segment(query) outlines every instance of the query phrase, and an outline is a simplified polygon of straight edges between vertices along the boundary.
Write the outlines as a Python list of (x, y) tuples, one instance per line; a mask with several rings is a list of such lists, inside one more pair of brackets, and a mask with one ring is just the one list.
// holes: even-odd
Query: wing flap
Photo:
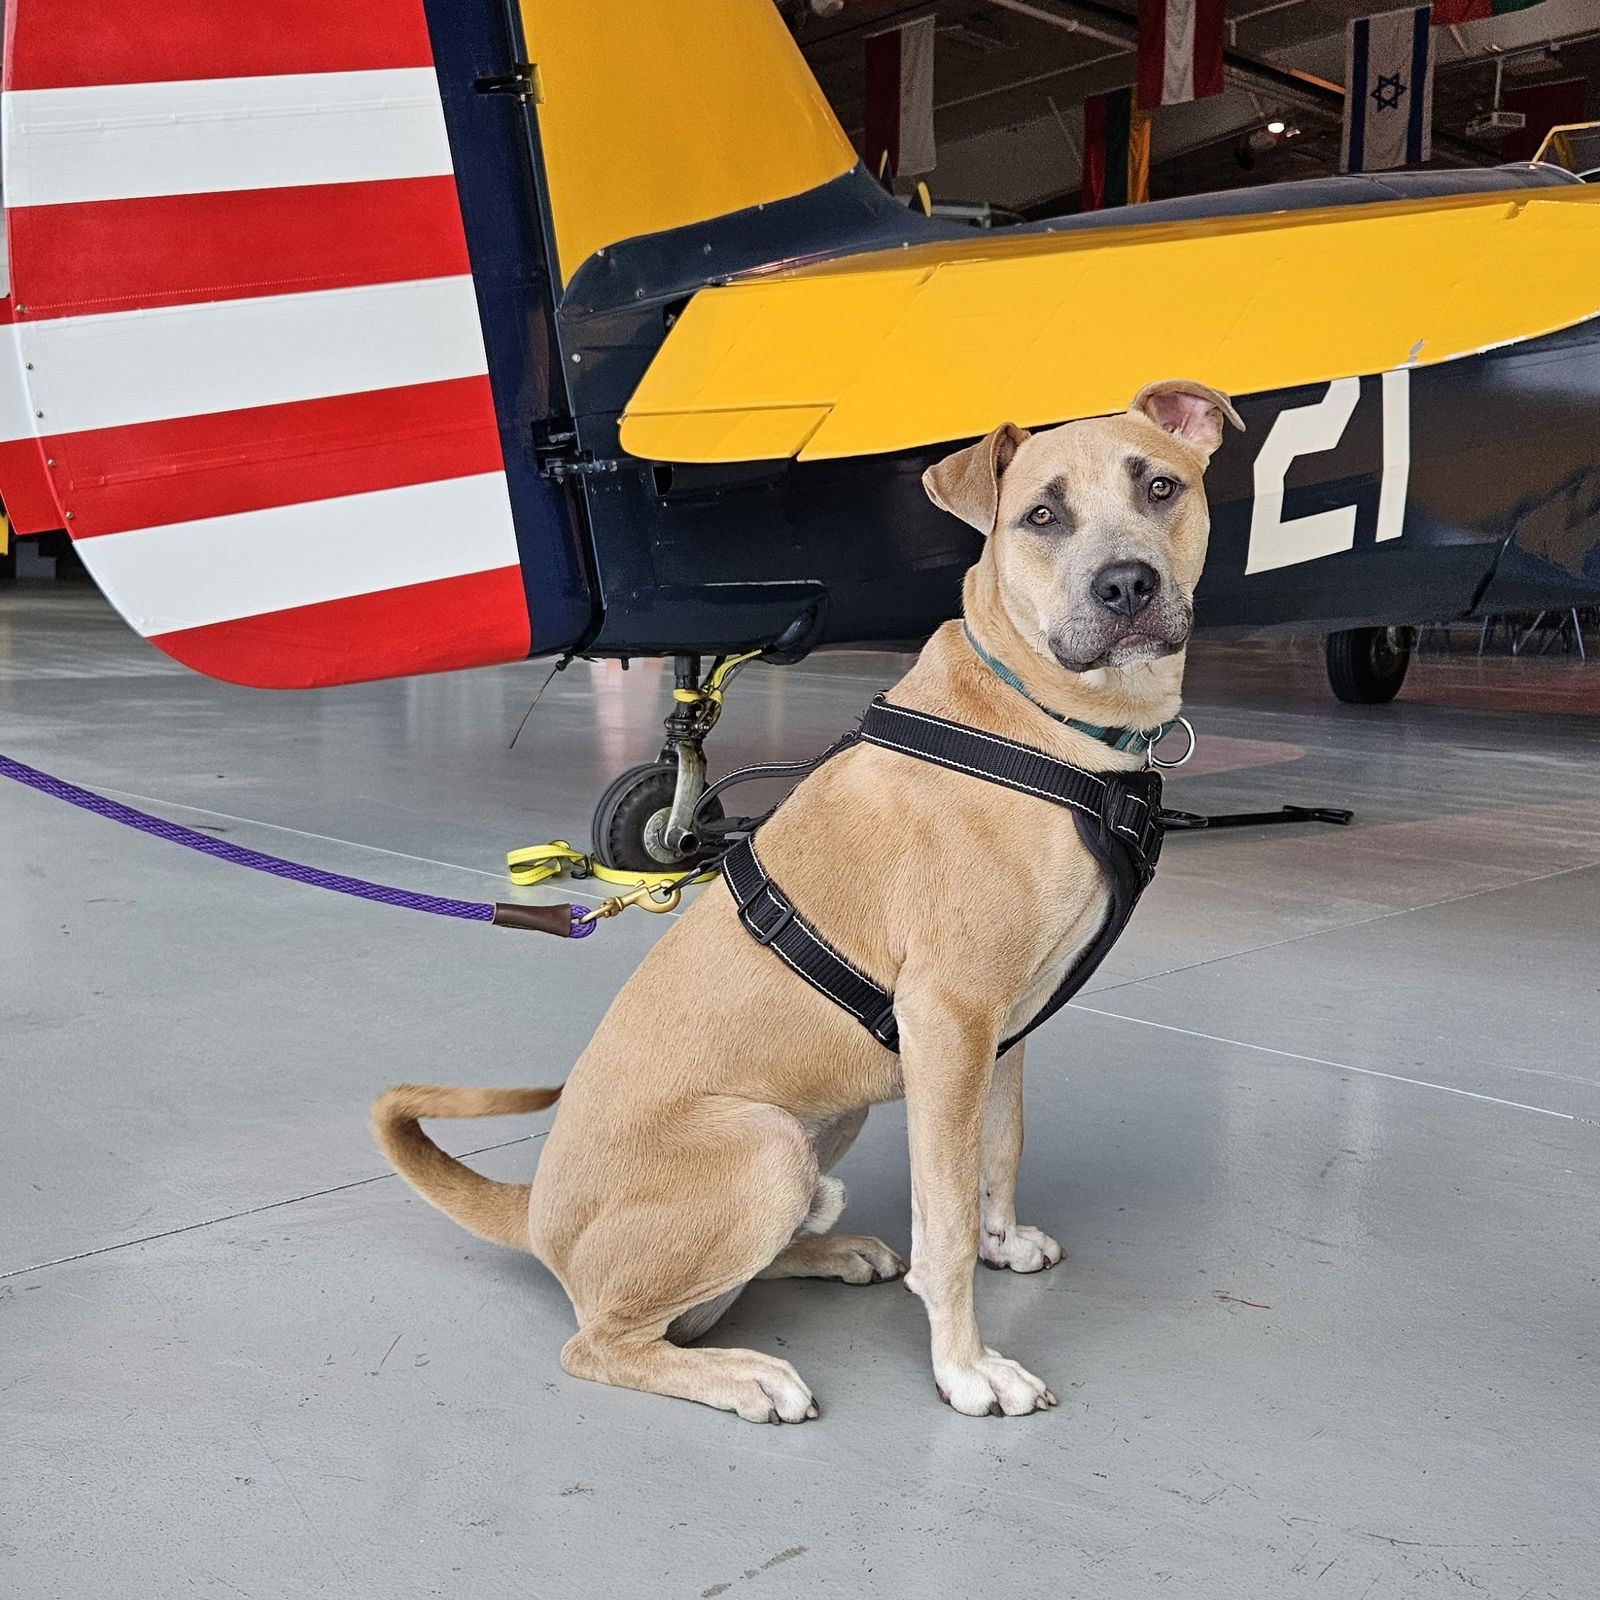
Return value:
[[(641, 458), (695, 463), (755, 459), (754, 448), (807, 460), (899, 451), (980, 434), (1004, 419), (1034, 426), (1117, 411), (1151, 378), (1185, 374), (1241, 395), (1411, 365), (1431, 365), (1574, 325), (1600, 313), (1600, 187), (1572, 185), (1124, 228), (941, 242), (746, 279), (699, 292), (676, 323), (625, 410), (623, 447)], [(774, 425), (770, 417), (822, 414), (808, 429)]]
[(695, 454), (662, 459), (705, 461), (758, 461), (797, 456), (828, 413), (826, 406), (733, 409), (729, 411), (686, 411), (665, 417), (683, 448)]

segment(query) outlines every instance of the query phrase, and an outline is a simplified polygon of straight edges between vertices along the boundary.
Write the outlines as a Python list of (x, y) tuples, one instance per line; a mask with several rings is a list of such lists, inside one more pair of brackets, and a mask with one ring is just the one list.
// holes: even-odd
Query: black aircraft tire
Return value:
[(1332, 633), (1326, 638), (1326, 663), (1329, 682), (1337, 699), (1352, 704), (1376, 704), (1393, 700), (1404, 682), (1411, 659), (1414, 631), (1409, 628), (1361, 628)]
[[(666, 855), (664, 851), (653, 852), (646, 842), (647, 828), (658, 815), (670, 810), (678, 772), (674, 764), (654, 763), (632, 767), (618, 776), (602, 795), (594, 814), (591, 835), (594, 852), (601, 864), (616, 870), (643, 872), (668, 872), (694, 864), (710, 852), (702, 850), (679, 856)], [(705, 814), (720, 819), (724, 814), (720, 802), (713, 799)]]

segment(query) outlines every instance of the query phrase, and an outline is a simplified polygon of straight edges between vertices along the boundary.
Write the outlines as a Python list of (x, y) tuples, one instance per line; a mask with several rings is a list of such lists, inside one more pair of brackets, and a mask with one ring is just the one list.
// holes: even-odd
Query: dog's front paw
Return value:
[(759, 1277), (764, 1279), (803, 1277), (834, 1279), (853, 1284), (877, 1283), (905, 1275), (906, 1266), (899, 1256), (879, 1239), (868, 1236), (827, 1234), (819, 1237), (803, 1237), (790, 1244)]
[(1020, 1416), (1056, 1405), (1056, 1398), (1041, 1380), (1017, 1363), (988, 1348), (972, 1366), (942, 1370), (934, 1369), (939, 1395), (955, 1410), (969, 1416)]
[(995, 1234), (985, 1228), (980, 1232), (979, 1257), (987, 1266), (1027, 1274), (1049, 1269), (1063, 1259), (1064, 1251), (1055, 1240), (1034, 1226), (1015, 1224), (1003, 1233)]

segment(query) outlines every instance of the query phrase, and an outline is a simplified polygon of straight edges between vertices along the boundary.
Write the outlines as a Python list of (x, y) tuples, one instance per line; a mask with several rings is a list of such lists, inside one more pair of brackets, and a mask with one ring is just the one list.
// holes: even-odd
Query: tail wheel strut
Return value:
[(715, 660), (702, 682), (699, 656), (683, 655), (675, 658), (674, 708), (665, 721), (666, 741), (658, 761), (634, 767), (619, 775), (601, 796), (592, 824), (592, 849), (603, 866), (630, 871), (654, 871), (691, 866), (706, 858), (711, 849), (696, 834), (696, 821), (720, 820), (725, 813), (716, 798), (701, 805), (706, 786), (704, 744), (720, 715), (727, 687), (738, 670), (761, 654), (757, 651)]
[[(591, 834), (593, 851), (603, 865), (622, 871), (655, 872), (694, 865), (709, 852), (696, 839), (673, 848), (665, 841), (679, 779), (677, 763), (658, 762), (638, 765), (620, 774), (601, 796), (594, 815)], [(720, 819), (724, 814), (720, 802), (713, 799), (706, 808), (706, 815)]]

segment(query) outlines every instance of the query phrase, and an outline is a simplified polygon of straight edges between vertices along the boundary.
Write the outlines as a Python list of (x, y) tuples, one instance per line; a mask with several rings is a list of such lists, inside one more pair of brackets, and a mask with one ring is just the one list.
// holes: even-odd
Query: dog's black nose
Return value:
[(1096, 574), (1091, 583), (1091, 592), (1101, 604), (1131, 620), (1148, 605), (1159, 589), (1161, 575), (1149, 564), (1142, 561), (1124, 561), (1106, 565)]

